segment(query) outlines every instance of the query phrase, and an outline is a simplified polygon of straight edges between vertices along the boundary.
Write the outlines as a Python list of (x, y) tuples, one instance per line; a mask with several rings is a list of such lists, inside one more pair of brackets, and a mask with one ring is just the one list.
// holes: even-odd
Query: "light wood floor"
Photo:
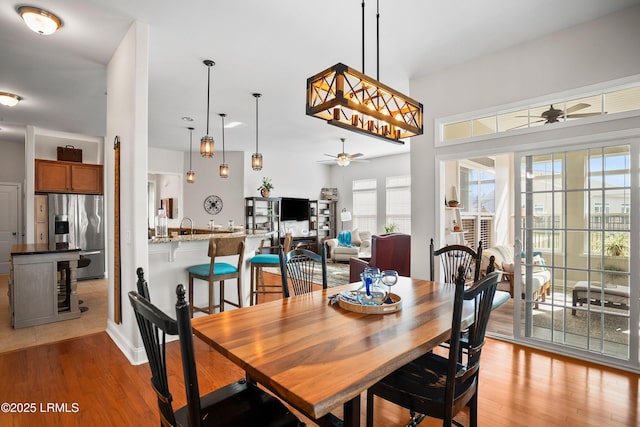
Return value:
[[(32, 402), (36, 404), (36, 414), (0, 413), (0, 426), (65, 425), (96, 425), (157, 426), (159, 420), (155, 398), (149, 382), (150, 374), (148, 365), (132, 366), (104, 331), (55, 343), (35, 346), (0, 354), (0, 402)], [(479, 397), (479, 426), (521, 426), (593, 426), (622, 427), (638, 425), (639, 380), (637, 375), (499, 341), (489, 339), (483, 352)], [(200, 391), (204, 393), (241, 377), (244, 372), (199, 340), (195, 341)], [(169, 361), (169, 379), (176, 407), (184, 405), (185, 399), (178, 341), (167, 345), (167, 357)], [(400, 427), (406, 423), (407, 411), (377, 399), (376, 404), (376, 427)], [(49, 402), (66, 404), (71, 412), (77, 404), (78, 411), (66, 413), (41, 412)], [(438, 420), (427, 419), (420, 425), (429, 426), (442, 425)], [(456, 418), (464, 424), (469, 424), (465, 413)]]
[(8, 289), (8, 275), (0, 275), (0, 353), (11, 350), (20, 349), (36, 345), (54, 342), (74, 337), (82, 336), (106, 330), (108, 313), (107, 290), (107, 279), (79, 281), (77, 289), (78, 297), (84, 302), (80, 305), (90, 309), (82, 313), (80, 318), (17, 329), (12, 328), (10, 322), (7, 293)]

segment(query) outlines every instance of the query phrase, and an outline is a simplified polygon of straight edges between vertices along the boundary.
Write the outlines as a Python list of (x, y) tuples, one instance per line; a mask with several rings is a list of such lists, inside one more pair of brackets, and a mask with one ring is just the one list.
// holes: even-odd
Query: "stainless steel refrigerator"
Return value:
[(50, 194), (48, 198), (49, 220), (49, 243), (63, 243), (67, 242), (81, 249), (80, 255), (91, 260), (90, 265), (77, 269), (77, 276), (79, 280), (86, 279), (101, 278), (105, 277), (105, 234), (104, 211), (104, 197), (99, 195)]

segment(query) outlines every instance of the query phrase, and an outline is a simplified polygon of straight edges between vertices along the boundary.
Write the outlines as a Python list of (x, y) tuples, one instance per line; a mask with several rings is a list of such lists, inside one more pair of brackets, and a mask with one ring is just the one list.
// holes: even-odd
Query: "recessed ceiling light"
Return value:
[(12, 107), (18, 104), (18, 102), (22, 100), (23, 98), (19, 96), (12, 93), (4, 92), (0, 92), (0, 104), (1, 104), (5, 106)]
[(54, 33), (63, 26), (63, 24), (60, 18), (51, 12), (32, 6), (19, 6), (16, 10), (31, 30), (42, 35), (49, 35)]
[(243, 124), (241, 123), (243, 122), (233, 121), (225, 125), (225, 128), (229, 129), (230, 128), (234, 128)]
[(191, 117), (185, 116), (181, 118), (183, 121), (193, 122), (195, 120)]

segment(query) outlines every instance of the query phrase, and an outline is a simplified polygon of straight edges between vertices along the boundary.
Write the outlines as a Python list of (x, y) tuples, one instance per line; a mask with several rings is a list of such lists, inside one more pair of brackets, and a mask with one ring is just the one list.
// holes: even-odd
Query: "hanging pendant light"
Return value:
[(252, 159), (251, 163), (252, 165), (252, 169), (258, 171), (262, 169), (263, 164), (263, 160), (262, 155), (259, 151), (258, 146), (258, 100), (262, 94), (258, 93), (252, 93), (256, 100), (256, 152), (252, 154)]
[[(307, 79), (306, 104), (306, 114), (325, 120), (332, 125), (397, 144), (405, 144), (401, 139), (423, 134), (423, 104), (379, 82), (379, 39), (377, 35), (377, 57), (378, 75), (375, 79), (364, 74), (364, 21), (364, 0), (362, 4), (362, 73), (341, 63), (335, 65)], [(376, 14), (378, 23), (380, 13)]]
[(194, 128), (193, 127), (189, 127), (186, 129), (188, 129), (190, 133), (189, 142), (189, 170), (186, 175), (186, 180), (188, 184), (193, 184), (195, 181), (195, 173), (192, 168), (192, 136)]
[(203, 62), (208, 68), (208, 75), (207, 98), (207, 114), (206, 135), (201, 138), (200, 148), (200, 152), (201, 156), (209, 158), (213, 157), (214, 153), (214, 141), (213, 137), (209, 135), (209, 119), (210, 97), (210, 75), (211, 67), (216, 63), (211, 60), (204, 60)]
[(222, 154), (223, 158), (219, 168), (219, 174), (221, 178), (228, 178), (229, 176), (229, 166), (226, 162), (225, 155), (225, 135), (224, 130), (225, 126), (225, 122), (224, 120), (227, 114), (221, 113), (219, 115), (222, 119), (222, 143), (223, 149)]

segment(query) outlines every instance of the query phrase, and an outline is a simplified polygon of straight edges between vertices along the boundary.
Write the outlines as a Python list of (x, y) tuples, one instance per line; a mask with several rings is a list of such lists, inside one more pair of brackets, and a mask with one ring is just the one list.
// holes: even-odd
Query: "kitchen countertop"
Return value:
[(243, 229), (238, 231), (231, 232), (227, 231), (214, 231), (209, 234), (201, 234), (177, 235), (166, 237), (153, 237), (147, 241), (150, 243), (159, 243), (180, 242), (197, 241), (208, 240), (213, 237), (220, 238), (226, 238), (244, 236), (251, 236), (264, 237), (268, 236), (271, 232), (259, 231), (247, 231)]
[(48, 244), (17, 244), (12, 246), (11, 251), (11, 255), (22, 255), (39, 254), (48, 253), (67, 252), (80, 251), (81, 249), (71, 244), (55, 243), (50, 243)]

